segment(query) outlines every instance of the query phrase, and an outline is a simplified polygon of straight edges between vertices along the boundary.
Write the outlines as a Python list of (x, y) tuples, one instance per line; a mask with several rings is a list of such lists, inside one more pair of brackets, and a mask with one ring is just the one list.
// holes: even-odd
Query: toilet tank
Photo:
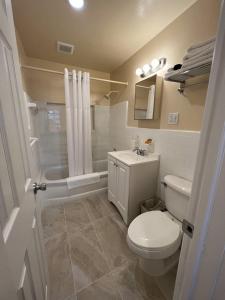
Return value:
[(185, 217), (187, 210), (188, 202), (190, 197), (192, 185), (192, 182), (189, 181), (180, 177), (175, 176), (171, 175), (167, 175), (166, 177), (165, 175), (164, 181), (166, 186), (165, 191), (165, 204), (168, 211), (176, 218), (182, 222)]

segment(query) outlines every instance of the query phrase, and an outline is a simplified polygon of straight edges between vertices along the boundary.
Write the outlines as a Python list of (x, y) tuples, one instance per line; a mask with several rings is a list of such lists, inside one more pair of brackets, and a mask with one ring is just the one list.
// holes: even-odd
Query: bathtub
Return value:
[(85, 193), (100, 189), (107, 188), (108, 181), (107, 160), (93, 161), (93, 172), (100, 172), (100, 182), (93, 184), (72, 189), (68, 190), (66, 179), (69, 174), (68, 170), (68, 166), (52, 166), (45, 169), (42, 175), (42, 182), (47, 183), (47, 188), (46, 195), (48, 199), (70, 197), (76, 195)]

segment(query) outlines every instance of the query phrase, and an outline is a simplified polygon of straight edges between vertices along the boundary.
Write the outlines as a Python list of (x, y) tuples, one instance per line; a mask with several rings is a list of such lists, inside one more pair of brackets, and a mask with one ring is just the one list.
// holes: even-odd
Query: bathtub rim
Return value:
[(108, 186), (101, 188), (92, 191), (88, 191), (83, 193), (67, 196), (61, 197), (54, 197), (46, 199), (45, 200), (43, 203), (42, 208), (48, 207), (49, 206), (53, 206), (59, 204), (61, 204), (73, 201), (74, 200), (79, 200), (86, 197), (86, 196), (97, 193), (101, 192), (108, 191)]
[[(46, 172), (50, 169), (58, 169), (67, 167), (67, 165), (63, 165), (61, 166), (51, 166), (47, 168), (44, 169), (42, 173), (41, 171), (41, 181), (47, 184), (47, 186), (56, 186), (54, 185), (60, 186), (67, 185), (67, 177), (61, 179), (57, 179), (51, 180), (46, 178)], [(104, 171), (98, 172), (92, 172), (95, 173), (99, 173), (100, 175), (100, 179), (103, 178), (108, 177), (108, 170)]]

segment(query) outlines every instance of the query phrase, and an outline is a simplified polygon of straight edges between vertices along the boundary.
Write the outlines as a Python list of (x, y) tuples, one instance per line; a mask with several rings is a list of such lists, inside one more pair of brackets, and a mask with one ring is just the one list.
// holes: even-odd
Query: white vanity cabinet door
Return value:
[(128, 204), (129, 192), (129, 167), (117, 161), (117, 205), (124, 219), (125, 223), (127, 223)]
[(110, 201), (117, 205), (116, 195), (117, 191), (117, 173), (116, 160), (109, 156), (108, 159), (108, 197)]

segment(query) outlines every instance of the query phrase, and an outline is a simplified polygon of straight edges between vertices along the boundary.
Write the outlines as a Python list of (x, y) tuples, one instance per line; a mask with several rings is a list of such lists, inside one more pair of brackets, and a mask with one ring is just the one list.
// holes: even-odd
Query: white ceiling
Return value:
[[(86, 6), (82, 11), (77, 11), (71, 8), (66, 0), (12, 0), (14, 13), (15, 23), (24, 47), (25, 51), (28, 56), (72, 65), (109, 72), (119, 66), (181, 14), (198, 0), (85, 0)], [(56, 43), (58, 40), (75, 45), (75, 51), (72, 56), (61, 54), (56, 52)]]

